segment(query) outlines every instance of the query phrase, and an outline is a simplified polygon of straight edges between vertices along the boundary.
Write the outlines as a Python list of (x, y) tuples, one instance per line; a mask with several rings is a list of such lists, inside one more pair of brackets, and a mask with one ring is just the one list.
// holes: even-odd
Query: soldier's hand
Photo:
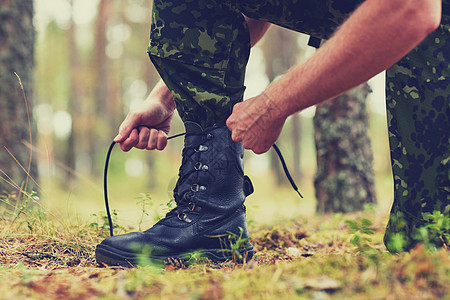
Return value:
[(242, 142), (245, 149), (249, 149), (258, 154), (264, 153), (268, 151), (278, 138), (280, 134), (286, 118), (281, 113), (277, 106), (273, 105), (270, 100), (264, 93), (256, 97), (251, 98), (234, 106), (232, 114), (227, 121), (227, 125), (232, 133), (232, 139), (238, 142)]
[(125, 119), (120, 126), (118, 135), (113, 140), (118, 143), (123, 151), (129, 151), (134, 147), (139, 149), (156, 150), (163, 150), (167, 144), (167, 134), (169, 134), (171, 122), (175, 107), (172, 94), (168, 91), (166, 87), (159, 84), (155, 88), (144, 102), (134, 109), (130, 111)]

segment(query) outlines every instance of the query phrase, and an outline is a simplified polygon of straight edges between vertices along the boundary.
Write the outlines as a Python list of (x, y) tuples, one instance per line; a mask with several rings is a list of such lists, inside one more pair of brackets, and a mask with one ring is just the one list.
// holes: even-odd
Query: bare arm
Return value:
[(269, 28), (271, 24), (267, 22), (249, 18), (245, 16), (244, 16), (248, 26), (250, 35), (251, 47), (252, 47), (262, 38)]
[[(441, 13), (441, 0), (370, 0), (365, 2), (327, 43), (308, 61), (304, 64), (291, 69), (282, 80), (269, 86), (265, 92), (269, 98), (273, 98), (276, 104), (281, 106), (286, 116), (322, 101), (338, 95), (366, 81), (375, 75), (389, 67), (409, 52), (439, 25)], [(285, 91), (284, 96), (279, 97), (281, 91)]]
[(283, 77), (269, 85), (262, 95), (255, 97), (236, 105), (231, 116), (226, 123), (232, 131), (234, 140), (243, 142), (245, 148), (251, 149), (256, 153), (266, 152), (277, 139), (286, 118), (290, 115), (305, 108), (336, 96), (364, 82), (393, 64), (409, 52), (440, 24), (441, 12), (441, 0), (367, 0), (362, 4), (323, 47), (319, 49), (315, 55), (303, 64), (295, 66), (288, 71)]

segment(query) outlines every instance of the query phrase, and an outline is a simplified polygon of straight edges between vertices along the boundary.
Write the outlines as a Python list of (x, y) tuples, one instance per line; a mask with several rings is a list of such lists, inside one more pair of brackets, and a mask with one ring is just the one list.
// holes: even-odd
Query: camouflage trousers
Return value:
[[(148, 52), (153, 63), (174, 96), (179, 114), (184, 121), (194, 121), (205, 127), (215, 124), (223, 124), (231, 113), (234, 104), (243, 100), (245, 70), (250, 50), (250, 43), (248, 27), (242, 14), (252, 18), (266, 21), (320, 38), (327, 39), (335, 30), (363, 0), (183, 0), (154, 0), (150, 40)], [(426, 214), (437, 210), (449, 216), (450, 173), (448, 167), (449, 156), (450, 76), (450, 22), (448, 1), (445, 5), (441, 26), (414, 50), (387, 71), (386, 79), (388, 120), (393, 173), (395, 184), (395, 198), (385, 236), (386, 245), (394, 234), (400, 232), (409, 238), (411, 247), (415, 229), (427, 223)]]
[[(420, 239), (418, 229), (427, 223), (428, 215), (434, 211), (438, 211), (450, 218), (450, 171), (449, 167), (450, 151), (450, 16), (444, 15), (442, 19), (441, 26), (405, 57), (386, 71), (386, 89), (387, 111), (392, 170), (394, 178), (394, 201), (389, 222), (385, 233), (385, 242), (388, 246), (390, 241), (398, 233), (407, 233), (406, 248), (414, 246), (414, 240)], [(440, 237), (429, 237), (433, 240)]]

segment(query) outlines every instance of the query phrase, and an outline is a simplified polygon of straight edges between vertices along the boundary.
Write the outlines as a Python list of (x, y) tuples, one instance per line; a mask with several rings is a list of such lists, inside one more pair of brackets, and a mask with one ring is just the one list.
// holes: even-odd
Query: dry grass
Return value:
[[(133, 269), (111, 268), (100, 268), (94, 262), (94, 246), (105, 237), (106, 232), (88, 224), (67, 224), (40, 210), (36, 209), (14, 221), (4, 219), (0, 221), (0, 292), (3, 299), (79, 299), (96, 298), (119, 299), (305, 299), (317, 298), (356, 299), (393, 298), (429, 299), (449, 297), (450, 289), (448, 283), (450, 279), (450, 256), (448, 251), (431, 252), (420, 246), (410, 253), (395, 255), (388, 254), (382, 245), (381, 240), (384, 228), (385, 217), (372, 212), (329, 215), (252, 226), (251, 233), (256, 252), (253, 260), (240, 265), (230, 262), (219, 264), (204, 261), (188, 266), (174, 262), (162, 269), (154, 266), (141, 267)], [(345, 220), (359, 220), (364, 217), (373, 220), (374, 235), (367, 235), (369, 251), (359, 251), (351, 242), (352, 235), (346, 225)]]

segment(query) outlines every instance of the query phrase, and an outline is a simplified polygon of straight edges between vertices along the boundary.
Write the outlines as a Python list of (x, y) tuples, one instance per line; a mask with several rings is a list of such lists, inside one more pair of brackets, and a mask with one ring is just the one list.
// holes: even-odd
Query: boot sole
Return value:
[[(192, 256), (192, 252), (178, 253), (170, 255), (156, 255), (144, 256), (144, 254), (139, 254), (123, 251), (106, 245), (98, 244), (95, 251), (97, 264), (105, 266), (109, 266), (134, 267), (145, 264), (153, 263), (157, 265), (166, 263), (170, 259), (180, 259), (185, 262), (189, 260)], [(200, 257), (205, 257), (214, 262), (218, 262), (233, 261), (233, 255), (225, 253), (222, 249), (200, 249), (195, 251), (196, 253), (200, 253)], [(254, 254), (253, 245), (239, 251), (240, 255), (245, 258), (246, 261), (250, 261)]]

